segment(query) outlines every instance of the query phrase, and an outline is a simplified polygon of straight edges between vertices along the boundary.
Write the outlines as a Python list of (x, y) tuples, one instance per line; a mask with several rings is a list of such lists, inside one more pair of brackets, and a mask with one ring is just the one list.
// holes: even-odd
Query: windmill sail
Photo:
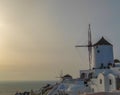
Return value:
[(88, 51), (89, 61), (89, 69), (91, 69), (92, 59), (92, 48), (93, 44), (92, 46), (92, 41), (91, 30), (90, 25), (89, 23), (88, 34), (88, 45), (77, 45), (74, 47), (88, 47)]

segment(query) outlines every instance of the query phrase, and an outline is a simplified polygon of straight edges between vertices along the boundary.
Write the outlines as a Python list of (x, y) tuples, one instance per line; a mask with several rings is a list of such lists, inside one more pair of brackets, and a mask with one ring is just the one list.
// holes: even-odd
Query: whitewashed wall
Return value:
[[(98, 88), (98, 92), (104, 92), (105, 90), (105, 77), (101, 72), (98, 76), (97, 80)], [(100, 83), (100, 78), (102, 81), (101, 85)]]
[(100, 68), (101, 66), (102, 63), (106, 68), (108, 65), (108, 63), (112, 63), (113, 65), (114, 61), (113, 52), (113, 47), (110, 45), (98, 45), (100, 46), (95, 46), (94, 49), (94, 67), (96, 68)]

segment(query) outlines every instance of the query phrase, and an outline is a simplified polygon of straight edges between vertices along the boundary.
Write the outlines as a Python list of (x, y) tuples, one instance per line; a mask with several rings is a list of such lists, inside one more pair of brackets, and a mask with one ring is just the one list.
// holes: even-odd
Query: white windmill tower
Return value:
[(94, 68), (97, 69), (107, 68), (111, 66), (114, 66), (114, 62), (113, 51), (113, 45), (107, 41), (103, 36), (98, 42), (93, 45), (94, 49)]

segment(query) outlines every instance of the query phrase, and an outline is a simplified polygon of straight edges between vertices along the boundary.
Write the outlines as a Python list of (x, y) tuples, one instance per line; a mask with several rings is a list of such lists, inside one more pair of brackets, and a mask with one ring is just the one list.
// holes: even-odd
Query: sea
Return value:
[(52, 84), (56, 83), (54, 82), (56, 81), (13, 81), (15, 82), (11, 81), (6, 81), (8, 82), (4, 81), (5, 82), (1, 81), (0, 82), (0, 95), (15, 95), (16, 92), (21, 92), (34, 90), (38, 90), (42, 87), (49, 83)]

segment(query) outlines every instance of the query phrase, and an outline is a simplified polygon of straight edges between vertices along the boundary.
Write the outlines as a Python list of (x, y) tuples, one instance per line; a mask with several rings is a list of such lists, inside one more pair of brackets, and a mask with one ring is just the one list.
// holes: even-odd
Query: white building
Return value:
[[(89, 44), (93, 47), (94, 51), (94, 61), (92, 65), (93, 66), (92, 69), (86, 70), (80, 70), (80, 78), (74, 79), (70, 75), (66, 75), (62, 77), (63, 81), (59, 83), (54, 86), (53, 86), (52, 90), (49, 91), (47, 95), (85, 95), (86, 92), (86, 95), (120, 95), (120, 63), (117, 63), (117, 65), (114, 61), (113, 49), (113, 45), (107, 41), (103, 36), (98, 42), (93, 45)], [(104, 93), (105, 94), (100, 94), (100, 93)], [(34, 95), (38, 95), (40, 94), (36, 94)]]
[(114, 62), (113, 49), (113, 45), (107, 41), (103, 36), (98, 42), (93, 45), (94, 53), (94, 58), (93, 69), (91, 70), (80, 70), (80, 78), (83, 79), (84, 79), (85, 83), (87, 80), (87, 84), (90, 88), (92, 93), (93, 92), (107, 92), (120, 90), (120, 67), (118, 63), (117, 66)]

